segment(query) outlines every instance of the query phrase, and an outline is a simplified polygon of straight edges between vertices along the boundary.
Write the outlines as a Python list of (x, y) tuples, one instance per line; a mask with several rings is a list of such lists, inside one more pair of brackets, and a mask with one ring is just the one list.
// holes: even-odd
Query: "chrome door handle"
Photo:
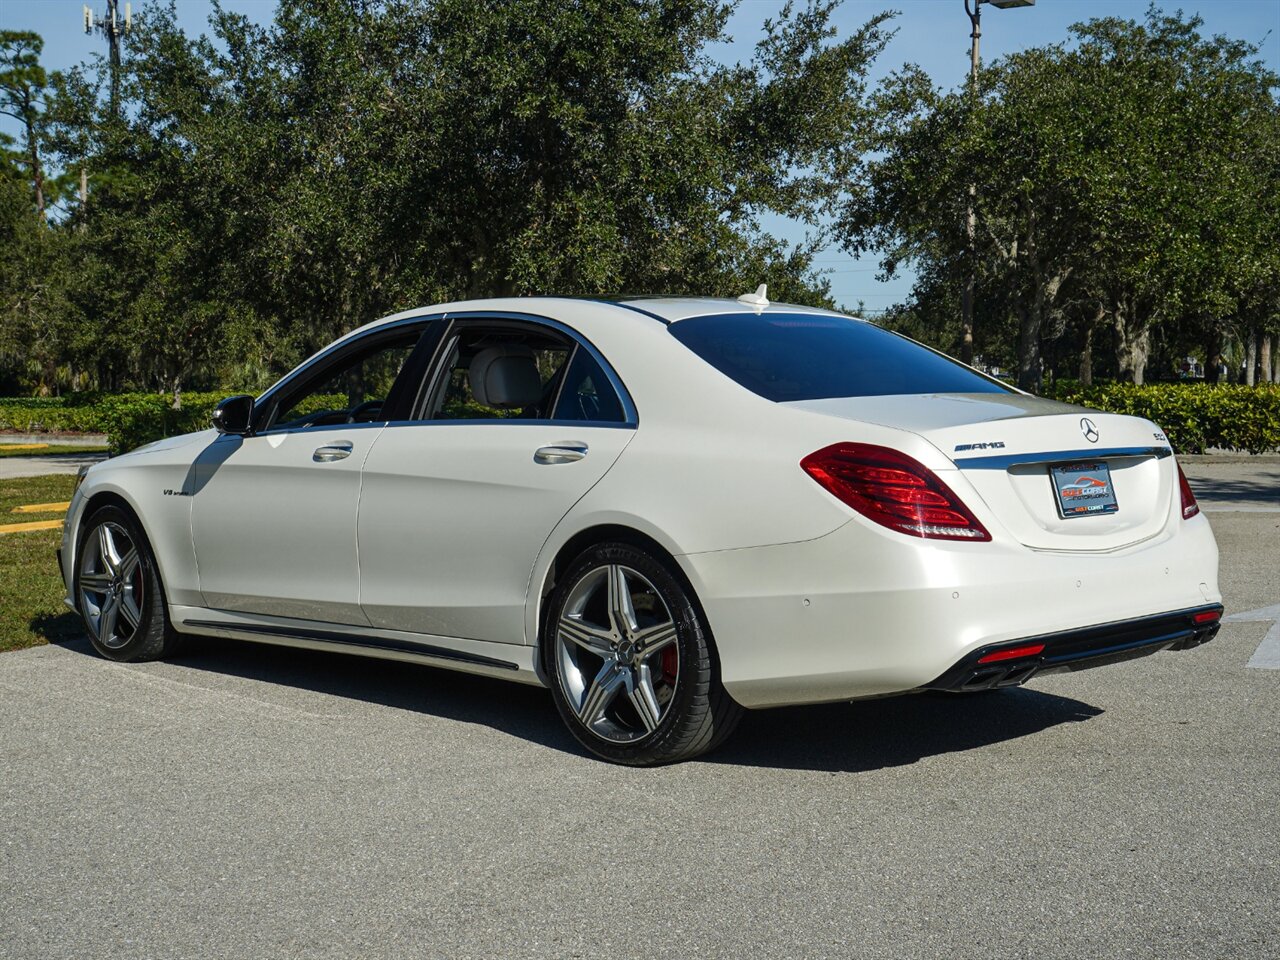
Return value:
[(336, 441), (319, 447), (313, 453), (313, 462), (331, 462), (344, 459), (351, 454), (354, 445), (349, 441)]
[(565, 441), (551, 444), (538, 448), (534, 454), (534, 461), (540, 464), (561, 464), (581, 460), (587, 455), (588, 447), (586, 443), (575, 441)]

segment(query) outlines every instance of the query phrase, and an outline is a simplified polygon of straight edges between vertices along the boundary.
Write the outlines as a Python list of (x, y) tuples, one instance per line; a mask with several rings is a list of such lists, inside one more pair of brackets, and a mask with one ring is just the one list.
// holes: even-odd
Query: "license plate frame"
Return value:
[(1119, 507), (1109, 465), (1105, 460), (1085, 460), (1050, 465), (1049, 473), (1059, 514), (1064, 520), (1111, 515), (1119, 511)]

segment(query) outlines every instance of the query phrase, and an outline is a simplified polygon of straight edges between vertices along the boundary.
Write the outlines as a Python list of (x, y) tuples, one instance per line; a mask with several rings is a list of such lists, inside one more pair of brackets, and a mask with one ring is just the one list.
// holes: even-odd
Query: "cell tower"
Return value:
[(110, 94), (110, 107), (113, 114), (119, 114), (120, 41), (122, 37), (127, 36), (131, 29), (131, 3), (124, 3), (123, 19), (119, 15), (119, 0), (107, 0), (107, 10), (105, 14), (96, 16), (88, 5), (83, 6), (83, 21), (85, 34), (92, 34), (96, 29), (106, 37), (109, 45)]

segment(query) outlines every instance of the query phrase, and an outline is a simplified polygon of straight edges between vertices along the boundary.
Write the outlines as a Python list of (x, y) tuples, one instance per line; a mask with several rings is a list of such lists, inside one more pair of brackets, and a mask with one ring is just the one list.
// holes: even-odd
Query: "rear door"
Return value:
[(425, 384), (413, 421), (390, 424), (371, 448), (364, 467), (358, 523), (362, 607), (372, 626), (424, 634), (508, 643), (524, 643), (524, 609), (531, 571), (539, 551), (558, 521), (608, 471), (634, 434), (638, 422), (628, 396), (602, 356), (566, 328), (532, 320), (469, 318), (453, 322)]

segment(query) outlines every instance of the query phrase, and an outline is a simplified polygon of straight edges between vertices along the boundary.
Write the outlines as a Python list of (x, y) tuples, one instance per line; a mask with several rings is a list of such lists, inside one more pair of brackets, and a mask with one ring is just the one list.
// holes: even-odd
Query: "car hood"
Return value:
[(199, 440), (210, 441), (217, 435), (215, 430), (212, 429), (166, 438), (148, 443), (113, 458), (113, 460), (145, 453), (155, 453), (178, 449), (193, 444)]

